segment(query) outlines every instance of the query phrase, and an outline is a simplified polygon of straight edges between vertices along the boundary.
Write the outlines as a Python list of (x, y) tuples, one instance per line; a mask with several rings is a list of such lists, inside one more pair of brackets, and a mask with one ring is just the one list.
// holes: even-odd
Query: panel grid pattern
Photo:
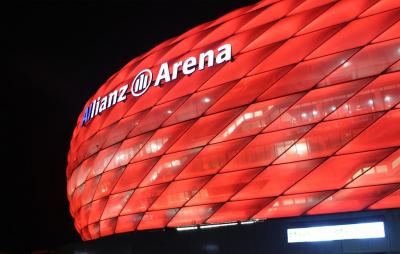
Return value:
[(135, 75), (147, 67), (156, 74), (163, 62), (173, 63), (227, 43), (231, 43), (234, 60), (196, 72), (187, 77), (180, 73), (177, 79), (160, 87), (151, 87), (142, 97), (134, 97), (127, 91), (127, 100), (108, 109), (81, 127), (83, 112), (79, 117), (70, 145), (67, 170), (67, 193), (75, 226), (84, 241), (112, 234), (140, 230), (240, 221), (400, 207), (400, 50), (400, 2), (380, 0), (341, 0), (337, 1), (295, 0), (265, 0), (253, 5), (236, 10), (216, 20), (200, 25), (177, 37), (169, 40), (131, 61), (104, 83), (87, 103), (85, 109), (95, 99), (131, 82)]

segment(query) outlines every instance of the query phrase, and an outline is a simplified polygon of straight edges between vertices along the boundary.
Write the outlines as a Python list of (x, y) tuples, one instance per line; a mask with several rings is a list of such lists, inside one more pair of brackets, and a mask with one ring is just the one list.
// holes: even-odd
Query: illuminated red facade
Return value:
[[(180, 36), (170, 39), (130, 62), (101, 86), (97, 92), (87, 103), (86, 108), (95, 100), (128, 83), (125, 100), (107, 109), (81, 126), (84, 111), (80, 116), (71, 141), (68, 157), (67, 186), (68, 197), (76, 228), (84, 240), (130, 231), (249, 220), (345, 212), (400, 207), (400, 1), (386, 0), (267, 0), (236, 10), (218, 19), (196, 27)], [(146, 93), (138, 97), (131, 96), (131, 85), (134, 77), (146, 67), (156, 74), (163, 62), (174, 63), (228, 43), (232, 46), (232, 61), (195, 71), (190, 76), (179, 73), (176, 79), (160, 86), (151, 86)]]

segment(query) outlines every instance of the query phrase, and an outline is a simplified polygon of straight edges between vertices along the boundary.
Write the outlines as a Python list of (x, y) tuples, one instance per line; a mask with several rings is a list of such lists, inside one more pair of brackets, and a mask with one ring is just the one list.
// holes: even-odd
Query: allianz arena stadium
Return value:
[(400, 205), (400, 0), (265, 0), (229, 13), (215, 20), (198, 26), (179, 36), (170, 39), (131, 61), (106, 81), (87, 102), (78, 119), (70, 144), (67, 170), (67, 193), (75, 226), (84, 241), (120, 233), (156, 229), (193, 227), (236, 222), (250, 222), (281, 218), (396, 208)]

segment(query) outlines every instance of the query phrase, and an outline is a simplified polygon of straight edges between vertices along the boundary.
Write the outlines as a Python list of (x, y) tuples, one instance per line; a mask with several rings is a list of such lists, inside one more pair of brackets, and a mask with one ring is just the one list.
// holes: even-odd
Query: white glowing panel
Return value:
[(385, 237), (384, 222), (370, 222), (366, 223), (349, 224), (341, 225), (325, 226), (302, 228), (297, 228), (287, 229), (288, 239), (288, 243), (305, 242), (309, 242), (328, 241), (335, 240), (358, 239), (383, 238)]

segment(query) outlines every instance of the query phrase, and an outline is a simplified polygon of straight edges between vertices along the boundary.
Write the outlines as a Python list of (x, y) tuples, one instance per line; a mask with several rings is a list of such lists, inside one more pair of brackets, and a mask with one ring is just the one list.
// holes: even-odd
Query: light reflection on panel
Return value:
[[(362, 46), (368, 43), (393, 24), (395, 21), (400, 19), (400, 10), (394, 10), (387, 12), (383, 13), (356, 20), (352, 22), (346, 26), (340, 31), (333, 36), (320, 47), (313, 52), (313, 53), (309, 55), (309, 58), (313, 58), (338, 52), (353, 48)], [(366, 26), (369, 29), (365, 29)]]
[(231, 89), (219, 100), (214, 103), (206, 113), (209, 114), (236, 107), (244, 105), (250, 103), (272, 85), (278, 80), (292, 68), (292, 66), (289, 66), (252, 76), (241, 79), (235, 86)]
[(400, 208), (400, 189), (398, 189), (398, 190), (385, 197), (372, 205), (368, 208), (373, 210), (375, 209), (379, 209), (396, 208)]
[(284, 154), (274, 163), (285, 163), (300, 160), (329, 156), (339, 149), (382, 115), (379, 112), (374, 114), (371, 114), (355, 117), (320, 123), (295, 144)]
[(184, 151), (166, 155), (159, 159), (156, 165), (152, 169), (141, 183), (140, 186), (141, 187), (167, 182), (173, 180), (180, 172), (193, 158), (195, 156), (200, 152), (201, 148), (196, 148)]
[(343, 105), (336, 110), (327, 118), (328, 120), (342, 118), (352, 116), (384, 110), (389, 109), (395, 105), (400, 101), (400, 72), (397, 72), (389, 74), (380, 76), (369, 84)]
[(339, 106), (367, 83), (370, 80), (365, 80), (357, 81), (319, 89), (312, 90), (308, 93), (297, 102), (288, 110), (268, 127), (265, 131), (271, 131), (304, 125), (314, 123), (319, 121), (335, 110)]
[(392, 184), (390, 185), (384, 185), (365, 187), (356, 188), (348, 189), (344, 189), (340, 190), (320, 203), (316, 206), (306, 213), (310, 215), (319, 214), (324, 214), (342, 212), (346, 212), (362, 210), (378, 200), (384, 197), (399, 187), (399, 184)]
[(189, 207), (184, 207), (180, 209), (176, 216), (172, 219), (168, 225), (170, 227), (175, 227), (191, 225), (201, 224), (211, 215), (217, 210), (220, 205), (216, 204), (209, 204), (205, 205)]
[(281, 196), (276, 199), (263, 209), (256, 214), (253, 218), (256, 219), (264, 219), (286, 217), (299, 216), (308, 210), (333, 193), (333, 191), (326, 191), (322, 192), (299, 194), (295, 195)]
[(207, 177), (202, 177), (185, 180), (172, 182), (167, 188), (157, 199), (150, 208), (150, 210), (158, 210), (162, 209), (180, 207), (184, 205), (188, 201), (197, 193), (199, 189), (203, 187), (211, 177), (205, 176)]
[(224, 126), (230, 122), (241, 112), (242, 112), (243, 108), (239, 108), (219, 113), (203, 117), (197, 120), (187, 132), (169, 149), (169, 153), (200, 146), (207, 144), (213, 137), (219, 133)]
[(143, 160), (149, 158), (158, 156), (164, 153), (182, 134), (184, 132), (191, 126), (192, 122), (188, 121), (183, 123), (160, 129), (155, 133), (137, 154), (133, 159), (133, 162)]
[(320, 86), (325, 86), (333, 84), (366, 77), (378, 74), (395, 62), (400, 59), (400, 52), (399, 47), (400, 39), (399, 39), (373, 44), (367, 46), (358, 52), (351, 58), (342, 65), (330, 75), (320, 82)]
[(259, 199), (239, 201), (229, 202), (226, 203), (216, 212), (207, 220), (207, 223), (217, 223), (235, 221), (244, 221), (250, 219), (255, 213), (261, 209), (266, 205), (274, 199), (272, 198), (265, 198), (263, 199)]
[(354, 0), (350, 1), (338, 1), (336, 4), (323, 14), (317, 18), (298, 33), (300, 34), (309, 33), (309, 32), (318, 30), (327, 27), (354, 19), (356, 17), (371, 6), (377, 1), (374, 0)]
[(264, 166), (270, 163), (280, 155), (282, 154), (303, 135), (309, 130), (313, 127), (310, 125), (286, 130), (268, 133), (259, 135), (254, 139), (248, 145), (224, 167), (223, 171), (231, 171), (240, 169)]
[(154, 165), (157, 161), (157, 158), (153, 158), (151, 159), (135, 163), (129, 164), (128, 165), (124, 170), (113, 190), (113, 193), (116, 193), (136, 188), (142, 180), (144, 176)]
[(135, 213), (145, 212), (150, 206), (158, 197), (165, 189), (168, 185), (167, 183), (163, 184), (158, 185), (141, 188), (136, 189), (133, 193), (130, 198), (121, 212), (121, 215), (123, 215)]
[(215, 175), (208, 183), (199, 190), (196, 194), (185, 206), (202, 205), (200, 204), (214, 203), (227, 201), (229, 198), (246, 184), (260, 172), (259, 168), (254, 169), (246, 170), (235, 172), (220, 174)]
[(303, 161), (285, 164), (277, 165), (273, 165), (266, 168), (254, 179), (235, 195), (232, 199), (235, 200), (245, 199), (277, 196), (281, 194), (285, 191), (291, 186), (306, 175), (312, 170), (319, 165), (325, 160), (323, 159), (314, 159), (316, 160)]
[(181, 122), (201, 116), (208, 108), (212, 105), (237, 82), (232, 82), (220, 86), (202, 91), (194, 94), (174, 113), (171, 110), (171, 116), (164, 122), (163, 126), (166, 126)]
[(210, 143), (216, 143), (237, 138), (258, 134), (260, 132), (269, 124), (281, 114), (293, 103), (300, 98), (304, 94), (297, 94), (289, 96), (280, 98), (254, 104), (250, 106), (245, 110), (231, 123), (216, 137)]
[(207, 175), (216, 173), (229, 161), (247, 144), (251, 141), (251, 138), (243, 138), (230, 141), (206, 146), (184, 169), (177, 177), (176, 179), (184, 179)]
[(297, 183), (286, 192), (290, 194), (297, 193), (301, 193), (325, 190), (331, 190), (338, 189), (355, 179), (363, 172), (368, 170), (391, 153), (394, 149), (386, 149), (382, 150), (336, 156), (331, 157), (315, 169), (303, 179)]
[(358, 151), (378, 149), (386, 147), (392, 147), (400, 145), (400, 133), (398, 130), (398, 125), (393, 123), (400, 123), (400, 110), (396, 109), (388, 112), (357, 137), (338, 152), (339, 154), (342, 153), (356, 152)]
[(352, 55), (356, 53), (358, 49), (353, 49), (347, 51), (307, 61), (302, 62), (297, 65), (290, 71), (272, 86), (263, 93), (257, 100), (260, 101), (286, 95), (289, 94), (302, 91), (309, 89), (313, 87), (328, 74), (334, 70), (339, 66), (349, 59)]
[(400, 151), (398, 148), (396, 151), (373, 167), (367, 170), (360, 170), (356, 175), (360, 176), (354, 180), (354, 181), (347, 185), (347, 187), (355, 187), (371, 185), (383, 184), (400, 182)]

